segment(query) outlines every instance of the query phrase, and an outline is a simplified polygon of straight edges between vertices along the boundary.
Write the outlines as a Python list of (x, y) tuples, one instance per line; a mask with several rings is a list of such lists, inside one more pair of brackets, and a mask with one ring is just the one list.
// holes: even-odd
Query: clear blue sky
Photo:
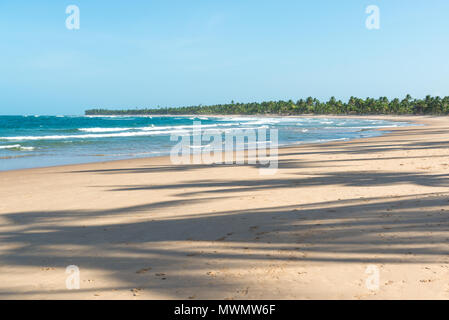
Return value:
[[(151, 107), (225, 103), (233, 100), (242, 102), (284, 99), (297, 99), (309, 96), (326, 99), (332, 96), (346, 100), (351, 95), (362, 97), (373, 96), (401, 97), (408, 93), (420, 98), (427, 94), (449, 96), (449, 1), (445, 0), (342, 0), (288, 0), (164, 1), (109, 1), (95, 0), (48, 1), (1, 0), (0, 8), (0, 114), (81, 114), (88, 107)], [(381, 13), (381, 30), (365, 29), (366, 7), (371, 4), (378, 5)], [(80, 7), (80, 30), (72, 31), (65, 28), (66, 8), (70, 3)]]

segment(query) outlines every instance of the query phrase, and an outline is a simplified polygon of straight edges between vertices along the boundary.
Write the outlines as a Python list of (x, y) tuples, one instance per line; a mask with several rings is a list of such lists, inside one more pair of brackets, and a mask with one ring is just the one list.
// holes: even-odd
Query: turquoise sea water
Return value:
[(169, 140), (172, 133), (191, 133), (194, 121), (201, 121), (203, 130), (213, 130), (222, 134), (238, 129), (259, 128), (278, 129), (279, 145), (324, 142), (378, 136), (381, 132), (374, 130), (378, 128), (404, 126), (408, 123), (390, 121), (334, 118), (309, 118), (305, 117), (285, 118), (249, 117), (191, 117), (185, 116), (155, 117), (114, 116), (100, 117), (78, 116), (0, 116), (0, 170), (7, 170), (122, 159), (168, 155), (171, 149), (177, 142)]

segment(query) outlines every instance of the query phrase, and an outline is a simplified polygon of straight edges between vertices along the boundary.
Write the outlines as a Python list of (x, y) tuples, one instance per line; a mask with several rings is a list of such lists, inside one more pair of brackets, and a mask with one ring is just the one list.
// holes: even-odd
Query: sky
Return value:
[[(298, 99), (310, 96), (325, 100), (332, 96), (345, 100), (352, 96), (363, 97), (403, 97), (408, 93), (417, 98), (429, 95), (449, 96), (449, 1), (445, 0), (312, 0), (236, 0), (154, 1), (94, 0), (47, 1), (0, 0), (0, 114), (80, 115), (88, 108), (106, 108), (165, 107), (214, 104), (219, 103)], [(66, 7), (75, 4), (80, 10), (80, 30), (69, 30), (66, 26)], [(370, 15), (365, 12), (368, 5), (377, 5), (380, 11), (380, 29), (367, 29), (365, 22)]]

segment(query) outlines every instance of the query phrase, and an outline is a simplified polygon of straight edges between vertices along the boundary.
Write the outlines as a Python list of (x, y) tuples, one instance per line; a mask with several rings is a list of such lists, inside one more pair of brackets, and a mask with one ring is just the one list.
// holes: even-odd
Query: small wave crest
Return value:
[(132, 128), (80, 128), (79, 131), (84, 132), (96, 133), (109, 132), (115, 132), (128, 131), (134, 129)]
[(0, 149), (13, 150), (14, 150), (31, 151), (35, 149), (34, 147), (26, 147), (19, 144), (14, 144), (16, 145), (12, 145), (0, 146)]
[[(138, 131), (134, 131), (97, 133), (91, 132), (92, 133), (73, 135), (53, 135), (31, 136), (26, 136), (0, 137), (0, 140), (9, 141), (29, 141), (52, 140), (83, 139), (111, 138), (132, 137), (140, 137), (160, 135), (183, 134), (181, 135), (192, 134), (192, 130), (196, 128), (193, 126), (176, 126), (172, 127), (150, 127), (142, 128)], [(269, 128), (266, 126), (261, 126), (257, 128), (246, 127), (232, 128), (226, 128), (218, 127), (215, 125), (200, 125), (198, 128), (209, 133), (216, 133), (231, 132), (235, 130), (248, 130), (252, 129)]]

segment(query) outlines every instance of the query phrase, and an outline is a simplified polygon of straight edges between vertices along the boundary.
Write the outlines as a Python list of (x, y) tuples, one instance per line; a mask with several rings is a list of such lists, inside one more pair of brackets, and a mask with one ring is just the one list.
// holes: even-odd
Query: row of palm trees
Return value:
[(217, 114), (233, 115), (237, 114), (248, 115), (266, 114), (281, 115), (324, 114), (425, 114), (442, 115), (449, 114), (449, 95), (443, 98), (439, 97), (427, 96), (423, 99), (414, 99), (408, 94), (403, 100), (397, 98), (390, 100), (386, 97), (381, 97), (377, 99), (369, 98), (364, 99), (352, 97), (345, 103), (332, 97), (326, 102), (321, 102), (315, 98), (309, 97), (306, 99), (301, 99), (295, 102), (291, 100), (285, 101), (275, 101), (244, 103), (234, 103), (205, 106), (174, 107), (162, 108), (142, 108), (122, 110), (100, 109), (94, 109), (86, 110), (85, 115), (187, 115), (196, 114), (200, 115)]

